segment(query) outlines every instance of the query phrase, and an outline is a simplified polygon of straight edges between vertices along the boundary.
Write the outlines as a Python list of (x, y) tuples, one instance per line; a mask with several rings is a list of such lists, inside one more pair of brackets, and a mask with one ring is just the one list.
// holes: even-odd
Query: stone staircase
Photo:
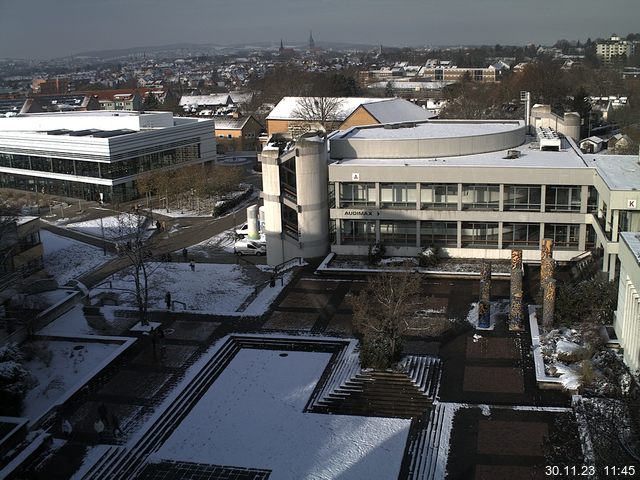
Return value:
[(404, 372), (386, 371), (366, 371), (358, 374), (318, 403), (319, 408), (323, 407), (327, 412), (338, 414), (383, 417), (410, 418), (421, 415), (432, 406), (432, 400), (419, 390), (411, 380)]
[(431, 411), (418, 419), (418, 431), (409, 441), (407, 452), (410, 459), (407, 480), (437, 480), (445, 478), (446, 470), (447, 452), (442, 451), (448, 446), (452, 426), (451, 421), (456, 406), (452, 404), (436, 403)]
[(217, 352), (175, 397), (164, 411), (154, 416), (148, 428), (133, 442), (125, 447), (117, 446), (108, 449), (98, 462), (93, 465), (81, 478), (85, 480), (111, 479), (129, 479), (136, 478), (144, 468), (148, 455), (158, 450), (233, 359), (237, 352), (244, 348), (284, 350), (337, 352), (345, 347), (345, 341), (287, 338), (270, 338), (246, 336), (230, 336)]

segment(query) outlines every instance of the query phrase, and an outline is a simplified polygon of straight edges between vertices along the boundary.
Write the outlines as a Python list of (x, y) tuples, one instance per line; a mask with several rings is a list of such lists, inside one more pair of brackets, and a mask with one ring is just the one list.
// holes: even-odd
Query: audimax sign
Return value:
[(368, 217), (373, 216), (379, 216), (381, 212), (377, 211), (367, 210), (345, 210), (344, 213), (345, 216)]

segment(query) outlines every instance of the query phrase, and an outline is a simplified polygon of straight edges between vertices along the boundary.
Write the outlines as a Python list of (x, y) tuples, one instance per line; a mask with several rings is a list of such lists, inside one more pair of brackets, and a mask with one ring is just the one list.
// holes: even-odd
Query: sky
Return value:
[(636, 0), (453, 0), (127, 0), (0, 0), (0, 57), (42, 59), (66, 56), (88, 51), (161, 45), (176, 43), (213, 43), (223, 45), (257, 42), (279, 42), (281, 37), (289, 45), (306, 42), (311, 29), (317, 43), (333, 41), (393, 46), (500, 44), (506, 45), (551, 44), (560, 39), (581, 40), (640, 31), (640, 2)]

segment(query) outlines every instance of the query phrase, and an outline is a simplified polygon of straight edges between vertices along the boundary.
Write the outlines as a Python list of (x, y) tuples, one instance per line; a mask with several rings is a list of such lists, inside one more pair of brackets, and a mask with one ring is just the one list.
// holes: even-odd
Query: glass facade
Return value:
[(340, 183), (340, 204), (341, 208), (374, 206), (376, 205), (376, 191), (374, 183)]
[(540, 211), (541, 207), (541, 186), (529, 185), (505, 185), (504, 190), (504, 210), (523, 211)]
[(424, 209), (447, 209), (456, 210), (458, 205), (458, 184), (421, 184), (420, 196), (421, 208)]
[(370, 245), (376, 242), (375, 226), (376, 227), (375, 221), (357, 220), (341, 220), (341, 229), (340, 233), (341, 239), (341, 243), (347, 245), (351, 244), (356, 245)]
[(380, 184), (380, 204), (381, 208), (400, 209), (416, 209), (416, 183), (396, 183), (394, 184)]
[(432, 222), (424, 221), (420, 223), (420, 245), (425, 248), (430, 246), (453, 247), (457, 247), (457, 222)]
[(159, 152), (142, 155), (127, 159), (109, 162), (105, 162), (56, 158), (41, 156), (30, 156), (4, 153), (0, 153), (0, 166), (19, 169), (37, 171), (58, 173), (88, 177), (108, 179), (117, 179), (156, 169), (188, 162), (200, 158), (199, 143), (175, 148)]
[(472, 210), (499, 210), (499, 200), (500, 190), (499, 185), (463, 185), (462, 198), (462, 208)]
[(280, 165), (280, 182), (283, 195), (294, 202), (297, 202), (297, 192), (296, 169), (295, 158), (291, 158)]
[(293, 209), (288, 206), (283, 204), (282, 207), (282, 222), (283, 232), (288, 236), (298, 241), (299, 236), (298, 225), (298, 216), (297, 211)]
[(540, 243), (540, 224), (536, 223), (503, 223), (503, 248), (535, 248), (535, 249), (539, 248)]
[(545, 238), (551, 238), (554, 242), (554, 247), (561, 249), (577, 249), (579, 242), (579, 232), (580, 226), (576, 224), (555, 224), (549, 223), (545, 225)]
[(380, 221), (380, 240), (383, 245), (396, 246), (416, 246), (416, 221)]
[(550, 212), (553, 211), (561, 211), (578, 212), (580, 211), (581, 197), (581, 186), (546, 186), (546, 197), (545, 210)]
[(498, 248), (498, 223), (486, 222), (462, 222), (462, 247), (481, 247)]

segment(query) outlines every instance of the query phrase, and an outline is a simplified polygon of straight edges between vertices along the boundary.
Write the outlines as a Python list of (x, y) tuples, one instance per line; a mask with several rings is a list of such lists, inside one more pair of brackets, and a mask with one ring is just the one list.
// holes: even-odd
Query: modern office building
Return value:
[(539, 261), (542, 238), (552, 238), (555, 245), (554, 259), (568, 261), (595, 247), (602, 247), (604, 255), (602, 269), (613, 277), (619, 245), (619, 231), (640, 231), (640, 170), (637, 157), (583, 154), (572, 140), (548, 128), (538, 128), (536, 136), (528, 135), (523, 121), (473, 121), (429, 120), (429, 121), (355, 127), (336, 132), (327, 138), (311, 135), (296, 142), (271, 143), (262, 151), (265, 224), (269, 264), (275, 264), (295, 256), (318, 257), (330, 251), (340, 255), (366, 255), (373, 244), (384, 244), (387, 255), (414, 256), (423, 248), (434, 245), (442, 247), (451, 257), (498, 259), (507, 259), (514, 248), (523, 249), (525, 262)]
[(145, 172), (176, 169), (184, 166), (215, 161), (216, 155), (215, 127), (213, 120), (175, 117), (169, 112), (86, 111), (31, 114), (24, 114), (0, 119), (0, 187), (21, 189), (41, 193), (108, 202), (126, 201), (137, 197), (136, 178)]

